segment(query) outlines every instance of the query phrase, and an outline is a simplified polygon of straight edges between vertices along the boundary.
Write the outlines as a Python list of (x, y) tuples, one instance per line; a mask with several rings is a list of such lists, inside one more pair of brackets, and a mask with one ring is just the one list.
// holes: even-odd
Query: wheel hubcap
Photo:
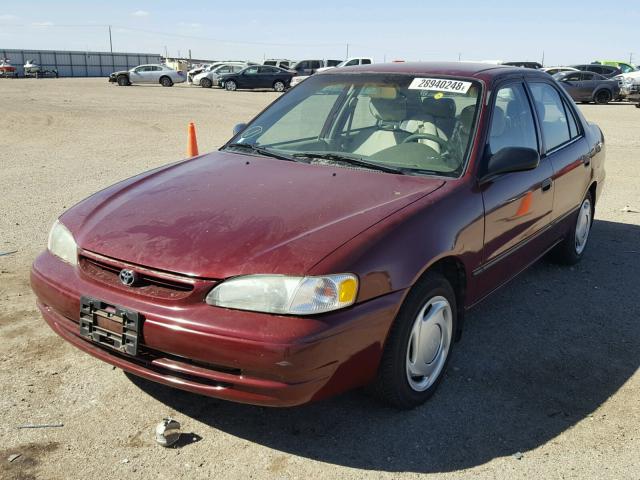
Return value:
[(437, 296), (429, 300), (419, 312), (414, 322), (409, 339), (406, 360), (406, 373), (409, 384), (414, 391), (423, 391), (429, 388), (436, 381), (443, 369), (449, 352), (452, 334), (452, 311), (449, 303), (445, 297)]
[(590, 230), (592, 213), (591, 205), (589, 199), (585, 199), (581, 205), (577, 220), (575, 236), (575, 249), (577, 254), (581, 254), (586, 246)]

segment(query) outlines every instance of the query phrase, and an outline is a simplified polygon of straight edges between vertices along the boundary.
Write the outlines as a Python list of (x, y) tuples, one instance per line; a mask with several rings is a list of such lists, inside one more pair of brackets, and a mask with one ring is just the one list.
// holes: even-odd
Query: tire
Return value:
[(128, 79), (125, 75), (121, 75), (117, 77), (117, 84), (120, 86), (126, 86), (130, 85), (130, 83)]
[[(456, 295), (450, 283), (440, 273), (430, 272), (415, 285), (405, 300), (389, 332), (376, 378), (370, 388), (371, 392), (385, 403), (399, 409), (410, 409), (421, 405), (433, 395), (442, 379), (450, 358), (457, 327), (457, 314)], [(423, 362), (424, 358), (431, 358), (430, 363)], [(426, 336), (418, 342), (422, 334)]]
[(200, 86), (204, 88), (211, 88), (212, 86), (212, 81), (208, 78), (204, 78), (200, 80)]
[(605, 89), (604, 89), (597, 91), (594, 95), (594, 100), (596, 104), (607, 104), (611, 101), (612, 97), (612, 95), (610, 91)]
[(273, 89), (277, 92), (285, 92), (283, 91), (287, 88), (286, 87), (285, 83), (279, 80), (276, 80), (273, 85)]
[(556, 263), (566, 265), (576, 265), (582, 258), (586, 249), (593, 221), (595, 210), (591, 193), (589, 191), (581, 203), (579, 208), (575, 226), (567, 234), (565, 238), (551, 253), (550, 259)]
[(162, 76), (159, 81), (162, 86), (165, 87), (169, 87), (173, 86), (173, 81), (167, 76)]
[(236, 91), (237, 89), (237, 85), (235, 81), (231, 80), (227, 80), (224, 84), (224, 88), (228, 91)]

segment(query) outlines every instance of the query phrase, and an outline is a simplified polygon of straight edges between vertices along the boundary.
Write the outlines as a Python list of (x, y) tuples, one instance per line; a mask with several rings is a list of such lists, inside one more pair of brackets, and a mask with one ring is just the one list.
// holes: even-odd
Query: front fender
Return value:
[[(461, 261), (468, 273), (481, 264), (484, 235), (484, 210), (480, 192), (475, 191), (475, 183), (461, 180), (451, 180), (438, 190), (407, 206), (367, 229), (323, 259), (311, 269), (310, 274), (315, 275), (339, 272), (352, 272), (358, 275), (360, 280), (359, 302), (411, 287), (432, 265), (442, 258), (452, 256)], [(464, 303), (472, 304), (474, 300), (473, 296)]]

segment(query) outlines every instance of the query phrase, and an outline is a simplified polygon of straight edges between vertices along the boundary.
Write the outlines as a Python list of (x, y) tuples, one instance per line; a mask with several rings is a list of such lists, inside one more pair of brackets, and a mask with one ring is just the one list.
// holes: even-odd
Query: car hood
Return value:
[(311, 165), (243, 154), (216, 152), (154, 170), (121, 182), (90, 197), (65, 213), (60, 219), (72, 232), (80, 248), (131, 263), (171, 272), (207, 278), (220, 278), (249, 273), (303, 274), (327, 255), (372, 225), (443, 185), (443, 179), (388, 174), (369, 170), (321, 165)]

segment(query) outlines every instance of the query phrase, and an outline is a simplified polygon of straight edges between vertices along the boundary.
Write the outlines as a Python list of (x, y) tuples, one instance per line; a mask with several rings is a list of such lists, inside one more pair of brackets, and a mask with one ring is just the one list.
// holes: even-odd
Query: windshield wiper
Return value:
[(396, 174), (405, 174), (404, 169), (389, 166), (374, 162), (369, 161), (362, 158), (338, 153), (320, 152), (315, 153), (311, 152), (304, 153), (296, 153), (292, 155), (293, 157), (312, 158), (331, 160), (348, 164)]
[(223, 149), (234, 148), (239, 148), (252, 151), (253, 152), (265, 156), (279, 159), (289, 161), (298, 162), (297, 158), (283, 154), (277, 153), (267, 148), (254, 145), (250, 144), (240, 143), (231, 143), (233, 144), (226, 145)]

